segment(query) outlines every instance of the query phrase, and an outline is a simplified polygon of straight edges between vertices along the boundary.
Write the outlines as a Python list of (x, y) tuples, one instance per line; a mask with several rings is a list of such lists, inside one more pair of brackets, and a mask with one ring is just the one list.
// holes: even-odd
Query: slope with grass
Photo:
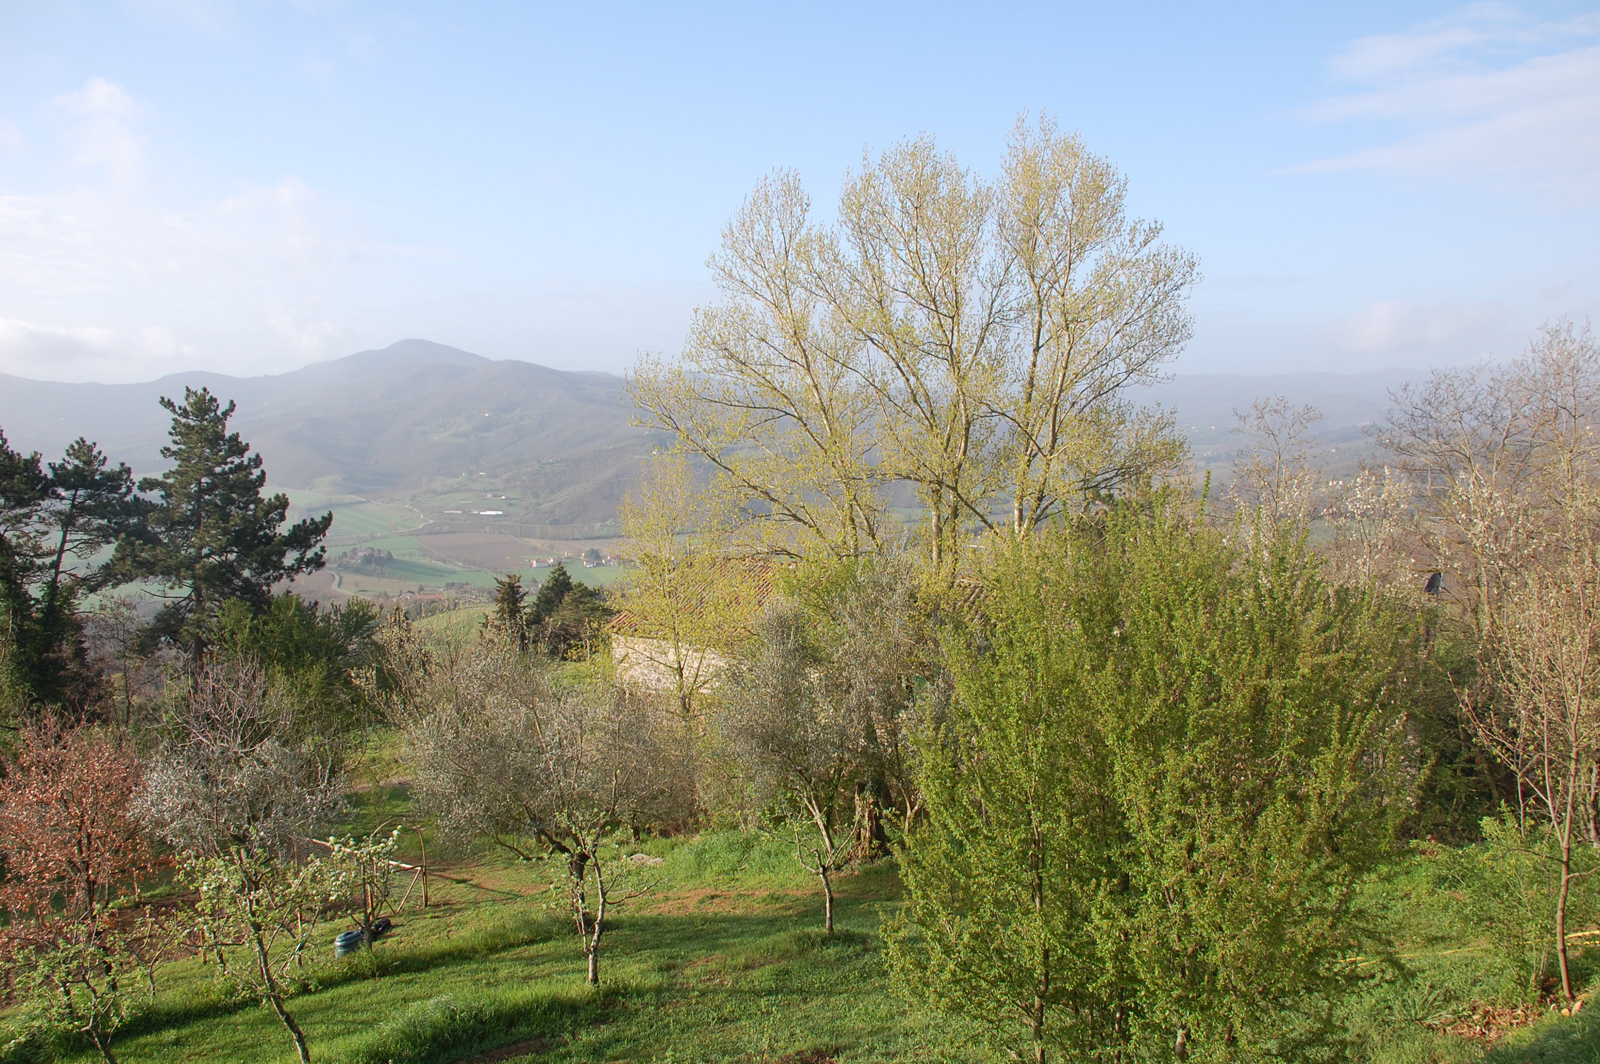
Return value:
[[(631, 905), (618, 921), (604, 956), (605, 984), (596, 992), (584, 987), (582, 958), (567, 926), (555, 917), (560, 869), (539, 862), (517, 863), (487, 854), (434, 874), (430, 909), (407, 907), (371, 953), (335, 962), (324, 953), (307, 966), (291, 1004), (317, 1059), (338, 1062), (427, 1062), (459, 1060), (498, 1046), (515, 1046), (508, 1059), (573, 1062), (990, 1060), (968, 1032), (885, 995), (877, 927), (899, 890), (891, 868), (877, 868), (847, 881), (840, 894), (840, 932), (823, 936), (812, 885), (779, 845), (757, 837), (725, 832), (692, 841), (654, 840), (635, 850), (662, 857), (660, 866), (638, 865), (658, 889)], [(260, 1062), (288, 1059), (288, 1041), (270, 1012), (219, 995), (207, 966), (189, 960), (172, 966), (159, 996), (118, 1040), (117, 1055), (126, 1064), (213, 1060)], [(375, 823), (405, 803), (400, 791), (369, 790), (364, 821)]]
[[(554, 862), (520, 862), (489, 852), (434, 855), (430, 908), (420, 910), (415, 886), (392, 931), (368, 953), (335, 962), (328, 942), (341, 925), (326, 927), (318, 953), (301, 973), (291, 1005), (309, 1037), (314, 1060), (348, 1064), (441, 1064), (452, 1061), (828, 1064), (832, 1062), (1000, 1062), (1005, 1054), (986, 1048), (984, 1033), (891, 995), (884, 971), (879, 925), (898, 905), (900, 886), (892, 863), (871, 867), (840, 882), (837, 933), (820, 932), (820, 905), (810, 876), (797, 867), (784, 844), (769, 837), (724, 830), (691, 839), (620, 840), (614, 858), (647, 893), (624, 909), (607, 940), (598, 992), (583, 985), (583, 960), (571, 930), (561, 918), (562, 876)], [(1382, 962), (1341, 1022), (1362, 1041), (1357, 1057), (1383, 1064), (1586, 1064), (1600, 1055), (1600, 1008), (1568, 1018), (1553, 1013), (1493, 1041), (1444, 1031), (1439, 1011), (1462, 994), (1495, 992), (1474, 982), (1480, 948), (1446, 915), (1424, 926), (1411, 916), (1413, 938)], [(186, 960), (170, 967), (155, 1003), (144, 1005), (117, 1043), (118, 1058), (128, 1064), (226, 1060), (248, 1064), (291, 1059), (283, 1032), (270, 1012), (220, 994), (208, 966)], [(406, 785), (371, 781), (403, 765), (392, 741), (368, 751), (368, 781), (355, 793), (349, 831), (369, 831), (413, 816)], [(1375, 912), (1406, 913), (1429, 885), (1425, 875), (1403, 874), (1377, 887), (1369, 901)], [(415, 863), (419, 853), (415, 833), (406, 833), (402, 858)]]

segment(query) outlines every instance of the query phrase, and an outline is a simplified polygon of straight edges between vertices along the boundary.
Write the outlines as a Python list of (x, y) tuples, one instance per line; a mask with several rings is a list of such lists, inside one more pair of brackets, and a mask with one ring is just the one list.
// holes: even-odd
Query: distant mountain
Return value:
[(1310, 430), (1324, 449), (1324, 458), (1331, 471), (1342, 471), (1373, 449), (1372, 431), (1386, 419), (1391, 393), (1409, 381), (1422, 379), (1426, 373), (1406, 369), (1347, 374), (1325, 373), (1291, 373), (1253, 376), (1229, 374), (1178, 374), (1174, 379), (1143, 390), (1142, 398), (1176, 411), (1179, 425), (1188, 438), (1197, 464), (1202, 469), (1220, 469), (1231, 463), (1242, 441), (1234, 431), (1239, 422), (1234, 412), (1248, 413), (1256, 398), (1281, 394), (1294, 405), (1313, 405), (1323, 416)]
[(0, 375), (0, 425), (15, 446), (55, 455), (80, 433), (96, 441), (115, 459), (126, 461), (139, 473), (159, 472), (169, 417), (158, 405), (159, 396), (181, 397), (184, 386), (204, 387), (239, 404), (234, 425), (264, 458), (271, 486), (307, 489), (325, 495), (395, 496), (436, 482), (480, 473), (523, 496), (531, 524), (547, 526), (594, 526), (608, 520), (658, 437), (632, 426), (620, 378), (606, 374), (558, 371), (523, 361), (495, 361), (426, 340), (405, 340), (381, 350), (367, 351), (279, 375), (243, 379), (202, 372), (175, 374), (150, 383), (111, 385), (41, 382)]
[[(270, 484), (333, 496), (408, 499), (479, 474), (519, 500), (523, 534), (594, 533), (614, 519), (617, 505), (637, 475), (642, 457), (665, 440), (633, 425), (620, 378), (606, 374), (562, 371), (516, 360), (496, 361), (430, 341), (412, 339), (279, 375), (245, 378), (202, 372), (175, 374), (150, 383), (112, 385), (41, 382), (0, 375), (0, 425), (15, 446), (57, 456), (75, 436), (85, 435), (140, 473), (159, 472), (168, 416), (158, 405), (159, 396), (181, 397), (184, 386), (204, 386), (239, 405), (234, 424), (265, 459)], [(1324, 411), (1316, 434), (1345, 461), (1367, 448), (1370, 425), (1383, 419), (1389, 391), (1415, 374), (1393, 372), (1356, 374), (1184, 375), (1144, 391), (1142, 397), (1175, 409), (1202, 468), (1225, 467), (1238, 445), (1233, 410), (1246, 410), (1258, 395), (1281, 394)]]

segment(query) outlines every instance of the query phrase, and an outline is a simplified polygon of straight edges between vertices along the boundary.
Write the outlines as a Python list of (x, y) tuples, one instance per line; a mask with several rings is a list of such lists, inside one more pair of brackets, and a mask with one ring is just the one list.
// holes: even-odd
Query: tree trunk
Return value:
[(273, 974), (260, 928), (252, 925), (251, 938), (262, 982), (263, 995), (292, 1038), (300, 1064), (309, 1064), (309, 1054), (305, 1036), (284, 1004), (282, 992)]
[(831, 885), (831, 877), (825, 866), (819, 874), (823, 889), (825, 902), (825, 932), (831, 934), (834, 930), (834, 895)]
[(107, 1037), (95, 1027), (91, 1027), (88, 1032), (94, 1045), (106, 1064), (119, 1064), (110, 1047)]
[(1044, 1038), (1046, 1015), (1046, 997), (1048, 990), (1049, 952), (1047, 947), (1042, 956), (1044, 962), (1040, 985), (1035, 997), (1030, 1018), (1030, 1028), (1034, 1051), (1035, 1064), (1044, 1064), (1046, 1057), (1046, 1044)]
[(590, 933), (586, 939), (585, 946), (587, 957), (587, 983), (592, 986), (599, 985), (599, 963), (598, 959), (607, 913), (609, 889), (604, 874), (603, 866), (597, 861), (593, 861), (592, 866), (595, 878), (596, 910)]
[(855, 808), (854, 837), (851, 850), (851, 860), (857, 864), (868, 864), (888, 853), (888, 840), (882, 810), (885, 799), (889, 796), (887, 783), (875, 772), (869, 779), (858, 782), (855, 794)]
[(1561, 881), (1556, 910), (1556, 942), (1563, 997), (1570, 1004), (1575, 998), (1570, 975), (1566, 927), (1566, 920), (1570, 885), (1572, 878), (1570, 832), (1561, 844)]

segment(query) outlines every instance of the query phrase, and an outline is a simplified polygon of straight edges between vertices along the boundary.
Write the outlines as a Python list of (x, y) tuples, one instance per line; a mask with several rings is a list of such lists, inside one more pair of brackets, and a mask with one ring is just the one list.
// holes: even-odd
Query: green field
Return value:
[[(651, 840), (622, 849), (662, 856), (650, 894), (625, 908), (607, 938), (598, 993), (582, 984), (582, 956), (567, 924), (558, 917), (560, 870), (553, 862), (521, 863), (491, 855), (434, 863), (430, 908), (419, 909), (416, 894), (372, 954), (335, 962), (324, 940), (290, 1003), (310, 1042), (313, 1060), (335, 1062), (441, 1062), (465, 1060), (500, 1045), (518, 1048), (494, 1059), (568, 1064), (724, 1062), (728, 1064), (846, 1064), (850, 1062), (1000, 1062), (1009, 1058), (979, 1030), (894, 995), (887, 986), (880, 927), (897, 906), (901, 887), (891, 863), (840, 880), (837, 933), (819, 932), (820, 902), (811, 879), (796, 867), (783, 844), (757, 836), (722, 831), (694, 839)], [(210, 968), (188, 960), (169, 967), (154, 1005), (143, 1006), (115, 1048), (127, 1064), (187, 1061), (279, 1062), (293, 1059), (284, 1032), (269, 1011), (222, 995)], [(1357, 1058), (1392, 1064), (1444, 1062), (1503, 1064), (1579, 1064), (1600, 1055), (1600, 1009), (1568, 1019), (1553, 1014), (1493, 1046), (1424, 1028), (1428, 985), (1413, 995), (1423, 1003), (1416, 1018), (1375, 1009), (1395, 1030), (1365, 1032), (1377, 1039)], [(374, 814), (405, 810), (401, 788), (377, 788)], [(326, 928), (323, 940), (345, 925)]]
[[(609, 587), (624, 579), (628, 571), (622, 567), (604, 566), (584, 568), (579, 560), (568, 560), (566, 564), (568, 572), (574, 581), (582, 582), (592, 587)], [(548, 578), (551, 567), (539, 567), (531, 571), (532, 579), (542, 581)], [(524, 578), (528, 579), (528, 574), (524, 574)]]
[[(440, 587), (448, 583), (465, 583), (487, 587), (494, 584), (494, 574), (452, 566), (432, 557), (418, 538), (410, 536), (392, 536), (363, 541), (359, 547), (390, 551), (395, 556), (382, 570), (371, 573), (347, 573), (342, 576), (353, 591), (395, 591), (419, 586)], [(329, 553), (337, 555), (343, 548), (336, 545)]]
[(298, 489), (278, 489), (288, 496), (292, 505), (291, 517), (296, 520), (308, 516), (315, 516), (331, 511), (335, 517), (329, 536), (335, 540), (381, 535), (417, 527), (424, 522), (415, 511), (406, 506), (367, 500), (356, 496), (330, 496)]

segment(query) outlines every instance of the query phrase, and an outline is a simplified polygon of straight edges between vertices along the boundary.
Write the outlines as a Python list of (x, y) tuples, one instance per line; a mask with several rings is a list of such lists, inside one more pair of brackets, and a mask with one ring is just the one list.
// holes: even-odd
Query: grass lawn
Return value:
[[(648, 1061), (986, 1061), (996, 1059), (959, 1025), (884, 995), (879, 920), (899, 895), (898, 879), (886, 866), (841, 881), (835, 935), (820, 933), (820, 896), (780, 848), (746, 836), (721, 834), (689, 842), (654, 840), (641, 847), (664, 857), (663, 865), (640, 871), (659, 883), (652, 895), (629, 904), (606, 939), (599, 993), (582, 985), (583, 959), (569, 927), (555, 915), (557, 867), (486, 856), (450, 868), (451, 881), (435, 877), (429, 910), (409, 906), (370, 957), (314, 960), (307, 983), (290, 1007), (306, 1032), (315, 1061), (368, 1061), (376, 1025), (405, 1028), (451, 1007), (493, 1011), (497, 1002), (534, 1020), (516, 1031), (520, 1051), (505, 1059), (575, 1062)], [(189, 960), (170, 966), (158, 1010), (118, 1040), (116, 1054), (124, 1062), (293, 1060), (291, 1045), (275, 1017), (258, 1006), (226, 1001), (212, 983), (212, 969)], [(402, 795), (376, 787), (361, 820), (378, 820), (404, 805)], [(497, 1043), (491, 1038), (454, 1055), (393, 1058), (431, 1060), (464, 1059)]]
[[(372, 953), (335, 961), (330, 940), (345, 924), (326, 924), (289, 1006), (308, 1035), (313, 1060), (343, 1064), (436, 1064), (448, 1061), (518, 1060), (578, 1064), (697, 1062), (799, 1064), (892, 1061), (996, 1062), (1008, 1059), (971, 1026), (892, 996), (886, 984), (880, 927), (901, 896), (892, 862), (840, 879), (836, 934), (821, 934), (819, 890), (779, 843), (763, 836), (720, 831), (695, 838), (623, 842), (621, 853), (659, 856), (660, 865), (616, 861), (647, 893), (622, 909), (605, 938), (599, 991), (584, 986), (582, 952), (561, 913), (562, 876), (554, 863), (516, 861), (497, 852), (453, 853), (432, 837), (431, 906), (419, 908), (420, 886)], [(1569, 1018), (1552, 1013), (1492, 1044), (1443, 1032), (1440, 1016), (1466, 998), (1499, 994), (1472, 927), (1459, 926), (1449, 906), (1430, 905), (1425, 919), (1409, 908), (1430, 886), (1426, 866), (1418, 865), (1375, 887), (1369, 904), (1410, 920), (1410, 936), (1397, 944), (1411, 976), (1375, 978), (1344, 1020), (1367, 1046), (1356, 1058), (1387, 1064), (1586, 1064), (1600, 1058), (1600, 1005)], [(256, 1004), (228, 998), (209, 967), (189, 959), (167, 967), (156, 1002), (144, 1005), (114, 1047), (126, 1064), (191, 1061), (279, 1062), (294, 1059), (289, 1040), (274, 1016)], [(375, 738), (356, 775), (349, 833), (415, 821), (407, 786), (393, 779), (403, 768), (403, 751), (391, 736)], [(417, 861), (417, 835), (405, 833), (400, 859)]]

